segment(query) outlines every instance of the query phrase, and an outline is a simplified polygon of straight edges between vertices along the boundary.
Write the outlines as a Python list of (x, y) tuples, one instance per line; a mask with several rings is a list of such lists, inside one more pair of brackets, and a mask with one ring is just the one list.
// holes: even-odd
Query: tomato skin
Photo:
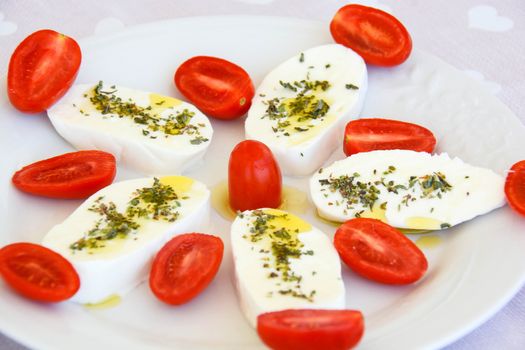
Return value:
[(197, 296), (211, 283), (219, 268), (222, 260), (224, 247), (222, 240), (216, 236), (198, 233), (190, 233), (177, 236), (169, 241), (157, 254), (153, 262), (149, 280), (150, 288), (157, 298), (170, 305), (180, 305), (186, 303)]
[(23, 40), (12, 54), (9, 64), (7, 83), (8, 96), (13, 106), (22, 112), (37, 113), (44, 111), (52, 105), (66, 93), (76, 78), (81, 62), (81, 49), (75, 40), (60, 33), (48, 29), (35, 32)]
[(245, 211), (261, 208), (278, 208), (281, 203), (282, 187), (282, 178), (280, 169), (271, 151), (264, 143), (253, 140), (245, 140), (236, 145), (230, 155), (228, 181), (230, 206), (235, 210)]
[(436, 144), (436, 139), (431, 131), (419, 125), (401, 121), (377, 118), (371, 118), (369, 119), (360, 119), (351, 121), (346, 125), (343, 149), (345, 154), (349, 156), (356, 153), (379, 150), (402, 149), (432, 153)]
[(78, 275), (74, 268), (67, 260), (57, 253), (43, 246), (31, 243), (15, 243), (3, 247), (0, 251), (0, 274), (10, 287), (21, 295), (29, 299), (44, 302), (58, 302), (66, 300), (73, 296), (77, 292), (80, 287), (80, 280)]
[(417, 281), (423, 276), (428, 267), (427, 261), (421, 250), (409, 239), (398, 230), (376, 219), (362, 218), (358, 218), (347, 221), (339, 227), (334, 236), (334, 245), (344, 263), (356, 273), (368, 279), (385, 284), (409, 284)]
[(101, 189), (111, 184), (116, 174), (116, 162), (114, 156), (106, 152), (95, 150), (87, 150), (68, 153), (33, 163), (24, 167), (16, 172), (12, 178), (12, 183), (20, 190), (35, 195), (53, 198), (72, 199), (79, 199), (86, 198)]
[(204, 113), (209, 116), (220, 119), (227, 120), (238, 118), (243, 115), (249, 110), (255, 91), (254, 86), (249, 75), (243, 68), (229, 61), (219, 58), (207, 56), (196, 56), (182, 63), (177, 70), (174, 77), (175, 84), (180, 92)]
[(394, 66), (403, 63), (410, 55), (412, 48), (412, 41), (410, 35), (402, 23), (393, 16), (385, 12), (375, 8), (354, 4), (350, 4), (339, 9), (330, 23), (330, 29), (332, 36), (336, 42), (350, 48), (355, 51), (369, 64), (381, 66)]
[(520, 214), (525, 216), (525, 160), (521, 160), (513, 165), (509, 171), (505, 181), (505, 185), (504, 189), (508, 204), (513, 210)]
[(257, 316), (257, 332), (266, 345), (275, 350), (344, 350), (355, 346), (362, 337), (364, 330), (364, 321), (361, 312), (352, 310), (327, 310), (305, 309), (291, 309), (267, 313)]

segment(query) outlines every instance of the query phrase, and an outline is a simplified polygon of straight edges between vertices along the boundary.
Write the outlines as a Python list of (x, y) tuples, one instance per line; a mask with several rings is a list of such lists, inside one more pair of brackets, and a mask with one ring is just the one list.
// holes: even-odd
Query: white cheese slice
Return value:
[(339, 257), (328, 236), (302, 219), (284, 211), (273, 209), (260, 209), (252, 211), (245, 211), (236, 218), (231, 227), (231, 240), (235, 269), (235, 280), (241, 307), (251, 325), (255, 327), (257, 316), (263, 313), (293, 308), (340, 309), (345, 308), (345, 290), (341, 275), (341, 267)]
[[(178, 234), (205, 230), (209, 222), (209, 201), (210, 193), (204, 184), (187, 177), (179, 176), (171, 176), (158, 179), (150, 178), (142, 178), (115, 183), (99, 191), (90, 197), (63, 222), (52, 228), (43, 239), (43, 245), (59, 253), (72, 263), (80, 277), (81, 288), (71, 300), (81, 303), (97, 303), (115, 294), (123, 295), (141, 282), (148, 276), (152, 259), (157, 252), (169, 239)], [(155, 200), (143, 199), (133, 200), (140, 194), (136, 191), (142, 191), (144, 198), (156, 191)], [(127, 230), (121, 218), (127, 218), (138, 226)], [(137, 210), (133, 215), (129, 208), (138, 208), (147, 209), (140, 216)], [(107, 239), (112, 228), (114, 232), (121, 232), (111, 239)], [(154, 217), (155, 207), (160, 215)], [(164, 205), (160, 198), (167, 198)], [(95, 237), (107, 237), (98, 241)], [(159, 197), (159, 193), (163, 193), (165, 197)], [(155, 201), (159, 204), (156, 208)]]
[(336, 148), (342, 146), (345, 125), (349, 120), (356, 119), (361, 111), (367, 87), (367, 72), (365, 63), (360, 56), (350, 49), (338, 44), (331, 44), (311, 48), (289, 59), (270, 72), (258, 87), (245, 123), (246, 138), (258, 140), (266, 144), (277, 158), (282, 171), (286, 175), (307, 175), (318, 169)]
[[(48, 110), (48, 115), (56, 131), (77, 149), (99, 149), (113, 154), (119, 162), (148, 175), (168, 175), (179, 174), (199, 161), (204, 155), (211, 141), (213, 130), (208, 118), (192, 105), (174, 98), (108, 84), (98, 85), (74, 85), (65, 96)], [(184, 119), (190, 116), (189, 120)]]
[(320, 216), (329, 220), (341, 222), (360, 216), (377, 218), (395, 227), (401, 228), (434, 230), (450, 227), (491, 211), (505, 204), (504, 189), (504, 178), (491, 170), (470, 165), (457, 158), (452, 159), (445, 153), (436, 156), (428, 153), (405, 150), (388, 150), (359, 153), (336, 162), (316, 172), (310, 180), (310, 194)]

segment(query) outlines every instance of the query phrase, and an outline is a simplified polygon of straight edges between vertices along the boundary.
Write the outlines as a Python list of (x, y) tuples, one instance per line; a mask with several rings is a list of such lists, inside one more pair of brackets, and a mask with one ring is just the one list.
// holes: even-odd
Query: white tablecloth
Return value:
[[(403, 1), (385, 0), (378, 1), (370, 0), (358, 2), (381, 8), (392, 13), (406, 25), (412, 36), (414, 46), (434, 54), (480, 81), (502, 101), (525, 123), (525, 72), (525, 0), (458, 0), (454, 1), (420, 0)], [(50, 28), (77, 38), (89, 36), (95, 33), (111, 32), (132, 25), (160, 20), (191, 16), (236, 14), (289, 16), (329, 22), (337, 10), (348, 2), (332, 0), (163, 0), (149, 1), (132, 0), (98, 1), (46, 0), (0, 0), (0, 77), (6, 73), (10, 55), (18, 43), (29, 34), (39, 29)], [(446, 350), (473, 349), (525, 349), (525, 287), (512, 299), (510, 303), (484, 324), (463, 338), (448, 346)], [(0, 334), (0, 349), (24, 349), (26, 348)]]

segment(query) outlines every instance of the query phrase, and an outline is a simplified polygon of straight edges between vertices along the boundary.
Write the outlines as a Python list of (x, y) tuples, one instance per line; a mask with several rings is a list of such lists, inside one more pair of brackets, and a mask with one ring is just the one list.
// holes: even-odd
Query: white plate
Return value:
[[(366, 320), (366, 333), (360, 345), (361, 349), (418, 349), (444, 346), (476, 327), (503, 306), (517, 291), (525, 279), (525, 221), (506, 207), (439, 234), (444, 242), (439, 247), (425, 250), (430, 263), (429, 273), (415, 286), (391, 287), (362, 280), (344, 268), (348, 307), (363, 310)], [(158, 302), (144, 284), (125, 297), (119, 307), (103, 310), (88, 310), (75, 304), (43, 305), (27, 301), (10, 292), (1, 281), (0, 331), (31, 347), (41, 349), (82, 349), (105, 348), (148, 349), (197, 349), (204, 348), (243, 349), (262, 347), (254, 330), (250, 328), (240, 312), (232, 283), (232, 261), (229, 248), (229, 224), (215, 213), (212, 232), (222, 235), (226, 244), (225, 259), (215, 280), (204, 293), (187, 305), (173, 308)], [(127, 29), (113, 35), (88, 38), (80, 42), (84, 57), (77, 83), (95, 82), (100, 79), (126, 86), (178, 96), (172, 81), (173, 73), (181, 62), (194, 55), (215, 55), (234, 61), (246, 69), (257, 84), (272, 67), (292, 55), (311, 46), (332, 42), (327, 24), (286, 18), (236, 16), (191, 18), (150, 24)], [(473, 164), (489, 167), (503, 174), (512, 163), (525, 157), (525, 128), (504, 105), (460, 72), (432, 56), (416, 50), (408, 61), (400, 67), (389, 69), (370, 68), (370, 88), (363, 115), (394, 118), (420, 123), (434, 131), (438, 139), (438, 149), (460, 157)], [(57, 135), (44, 115), (28, 116), (16, 112), (7, 102), (4, 83), (0, 95), (0, 124), (3, 170), (0, 176), (2, 198), (0, 202), (1, 244), (17, 241), (39, 241), (50, 227), (64, 219), (80, 202), (37, 198), (17, 192), (10, 183), (11, 174), (23, 165), (71, 150), (70, 146)], [(212, 120), (216, 133), (204, 163), (187, 174), (212, 185), (226, 179), (228, 153), (243, 136), (243, 121), (223, 122)], [(303, 216), (332, 236), (334, 228), (318, 222), (311, 207)], [(286, 183), (305, 190), (307, 179), (287, 178)], [(133, 172), (119, 168), (118, 180), (136, 176)], [(340, 150), (331, 159), (342, 158)]]

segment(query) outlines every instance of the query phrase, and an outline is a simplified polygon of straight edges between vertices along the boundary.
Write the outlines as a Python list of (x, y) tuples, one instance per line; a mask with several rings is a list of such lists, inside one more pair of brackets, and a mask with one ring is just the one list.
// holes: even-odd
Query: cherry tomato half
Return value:
[(514, 164), (510, 169), (506, 178), (505, 187), (505, 194), (510, 207), (521, 215), (525, 215), (525, 159)]
[(0, 249), (0, 274), (9, 286), (18, 293), (32, 300), (47, 302), (59, 302), (68, 299), (74, 295), (80, 287), (80, 280), (78, 275), (74, 268), (67, 260), (57, 253), (47, 248), (40, 245), (29, 243), (15, 243), (6, 246)]
[(266, 345), (275, 350), (345, 350), (355, 346), (362, 337), (364, 330), (364, 322), (361, 312), (352, 310), (327, 310), (305, 309), (291, 309), (267, 313), (257, 316), (257, 330), (260, 337)]
[(343, 223), (334, 235), (334, 245), (344, 263), (355, 272), (370, 280), (387, 284), (407, 284), (412, 283), (420, 279), (426, 271), (428, 266), (426, 258), (419, 248), (409, 239), (398, 230), (376, 219), (362, 218), (356, 218)]
[(230, 206), (235, 210), (245, 211), (261, 208), (278, 208), (281, 203), (282, 187), (282, 178), (280, 169), (271, 151), (264, 143), (253, 140), (245, 140), (236, 145), (230, 155), (228, 181)]
[(158, 253), (153, 262), (149, 280), (151, 290), (161, 301), (173, 305), (184, 304), (197, 296), (208, 286), (215, 276), (221, 263), (224, 249), (222, 240), (215, 236), (197, 233), (179, 235), (169, 241)]
[(76, 199), (86, 198), (101, 189), (112, 183), (116, 173), (116, 162), (114, 156), (106, 152), (95, 150), (87, 150), (68, 153), (33, 163), (23, 168), (15, 173), (12, 178), (12, 182), (19, 190), (36, 195), (53, 198)]
[(331, 22), (330, 29), (332, 36), (336, 42), (352, 49), (362, 56), (366, 63), (381, 66), (394, 66), (403, 63), (410, 55), (412, 48), (412, 43), (410, 35), (402, 23), (393, 16), (385, 12), (378, 9), (355, 4), (351, 4), (343, 7), (338, 10)]
[(81, 49), (75, 40), (63, 34), (50, 30), (40, 30), (30, 35), (20, 43), (13, 53), (10, 60), (7, 79), (8, 95), (12, 105), (22, 112), (37, 113), (47, 109), (65, 94), (76, 78), (81, 62)]
[(419, 125), (400, 121), (376, 118), (362, 119), (350, 121), (346, 126), (344, 141), (344, 151), (347, 156), (357, 153), (379, 150), (401, 149), (432, 153), (436, 144), (436, 139), (431, 131)]
[(237, 118), (245, 114), (251, 106), (251, 102), (254, 95), (254, 86), (247, 72), (239, 66), (226, 60), (220, 58), (205, 56), (196, 56), (186, 61), (177, 69), (174, 79), (178, 90), (206, 115), (220, 119), (228, 120)]

